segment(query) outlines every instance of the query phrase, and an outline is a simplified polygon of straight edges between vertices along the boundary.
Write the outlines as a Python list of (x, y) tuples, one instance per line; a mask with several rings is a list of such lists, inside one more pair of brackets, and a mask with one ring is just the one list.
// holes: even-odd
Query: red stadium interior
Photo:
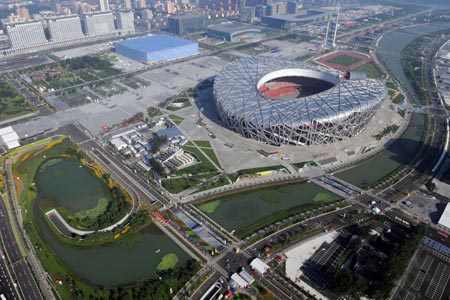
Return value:
[(263, 96), (273, 99), (284, 99), (288, 100), (305, 97), (319, 93), (329, 89), (335, 85), (327, 81), (319, 79), (306, 77), (296, 76), (289, 76), (274, 79), (269, 81), (262, 84), (258, 90)]

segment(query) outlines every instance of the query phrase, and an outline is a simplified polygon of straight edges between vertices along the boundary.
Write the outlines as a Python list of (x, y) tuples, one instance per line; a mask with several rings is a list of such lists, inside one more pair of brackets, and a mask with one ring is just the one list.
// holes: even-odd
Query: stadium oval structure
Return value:
[(214, 85), (214, 99), (220, 117), (227, 127), (245, 137), (250, 138), (274, 145), (288, 144), (301, 145), (312, 145), (333, 143), (356, 135), (367, 125), (376, 112), (382, 101), (388, 96), (384, 82), (359, 76), (354, 80), (344, 79), (338, 72), (323, 67), (302, 62), (291, 61), (285, 58), (262, 56), (255, 56), (236, 60), (224, 67), (220, 74), (216, 77)]

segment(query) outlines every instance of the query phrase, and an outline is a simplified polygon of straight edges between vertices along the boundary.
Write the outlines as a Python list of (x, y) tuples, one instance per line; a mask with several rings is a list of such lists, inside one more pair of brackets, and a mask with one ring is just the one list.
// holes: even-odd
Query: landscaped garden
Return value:
[[(52, 281), (57, 281), (56, 288), (63, 299), (168, 299), (172, 297), (170, 288), (176, 293), (192, 275), (197, 272), (199, 265), (190, 260), (187, 255), (152, 223), (148, 212), (140, 210), (133, 216), (128, 224), (115, 229), (111, 232), (89, 235), (82, 239), (65, 237), (56, 230), (44, 213), (52, 203), (57, 209), (62, 208), (61, 214), (75, 226), (92, 226), (91, 229), (108, 225), (121, 217), (120, 206), (126, 203), (129, 212), (128, 194), (119, 187), (99, 166), (94, 164), (66, 138), (52, 140), (35, 149), (18, 154), (14, 157), (13, 170), (18, 198), (22, 207), (24, 226), (40, 260)], [(50, 190), (47, 180), (56, 182)], [(59, 192), (68, 191), (67, 199)]]
[(22, 115), (33, 112), (34, 110), (25, 99), (25, 98), (16, 91), (4, 78), (0, 77), (0, 121), (2, 121)]

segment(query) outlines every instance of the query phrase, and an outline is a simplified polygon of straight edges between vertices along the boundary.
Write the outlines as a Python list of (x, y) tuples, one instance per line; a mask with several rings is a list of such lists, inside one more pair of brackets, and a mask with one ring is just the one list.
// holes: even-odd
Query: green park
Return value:
[[(95, 233), (84, 237), (77, 236), (71, 237), (63, 236), (49, 220), (45, 214), (50, 208), (56, 208), (69, 224), (75, 228), (95, 230), (114, 224), (131, 210), (132, 200), (128, 193), (99, 166), (94, 163), (67, 138), (52, 139), (12, 156), (12, 171), (15, 181), (16, 194), (22, 208), (24, 227), (49, 277), (55, 283), (55, 289), (62, 299), (137, 299), (170, 299), (170, 289), (178, 291), (190, 277), (197, 272), (199, 265), (194, 261), (153, 223), (148, 211), (141, 209), (134, 213), (129, 223), (110, 232)], [(157, 278), (164, 278), (163, 282)]]

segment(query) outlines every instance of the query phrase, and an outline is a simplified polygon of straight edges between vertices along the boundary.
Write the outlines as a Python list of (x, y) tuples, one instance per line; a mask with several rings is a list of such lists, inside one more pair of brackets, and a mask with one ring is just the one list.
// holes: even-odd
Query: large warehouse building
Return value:
[(366, 78), (346, 79), (337, 73), (324, 67), (293, 61), (279, 57), (257, 56), (239, 59), (227, 65), (215, 79), (214, 88), (215, 103), (220, 117), (227, 127), (239, 133), (243, 136), (274, 145), (288, 144), (301, 145), (328, 144), (355, 136), (367, 125), (387, 95), (386, 88), (383, 82)]
[(261, 29), (257, 28), (257, 27), (246, 24), (231, 22), (225, 22), (208, 26), (208, 37), (212, 37), (220, 40), (232, 42), (238, 42), (244, 39), (251, 38), (260, 37), (264, 37), (266, 33), (263, 33)]
[(152, 63), (173, 60), (198, 54), (198, 43), (191, 41), (170, 36), (164, 35), (154, 35), (156, 36), (151, 36), (133, 39), (115, 43), (115, 51), (119, 54), (144, 63)]

